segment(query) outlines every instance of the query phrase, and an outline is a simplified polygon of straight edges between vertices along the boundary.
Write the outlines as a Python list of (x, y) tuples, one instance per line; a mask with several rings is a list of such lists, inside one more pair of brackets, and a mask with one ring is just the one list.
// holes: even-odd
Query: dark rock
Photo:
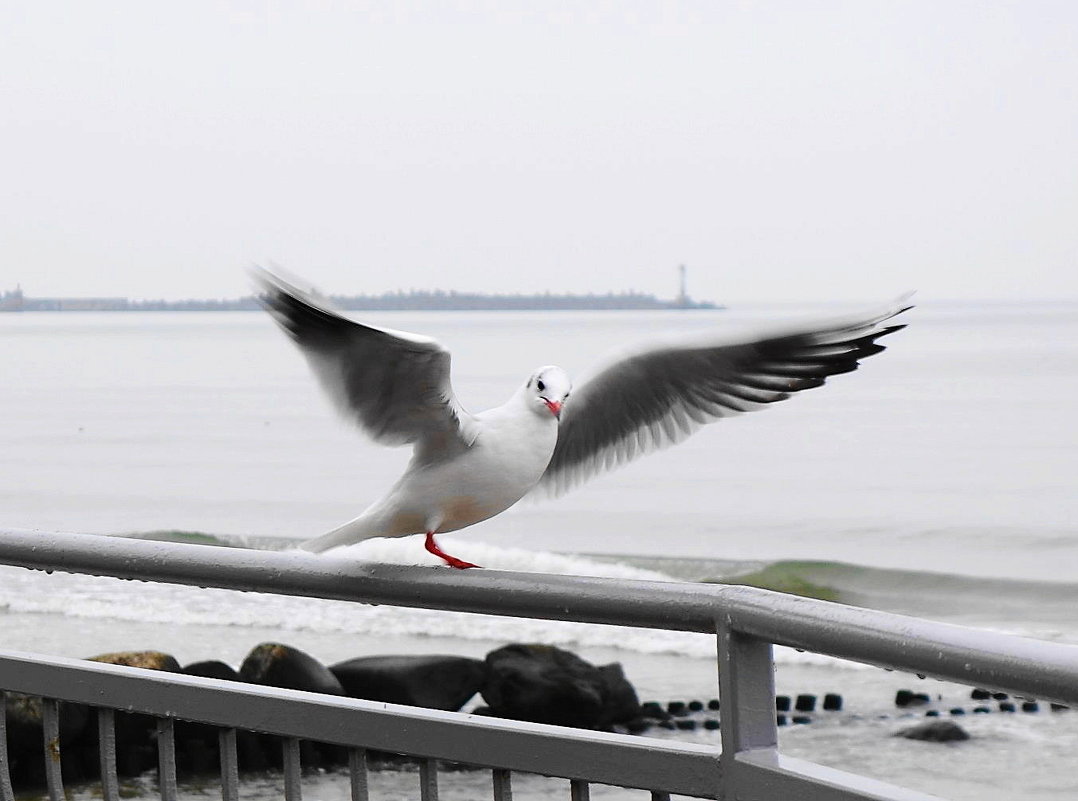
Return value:
[[(183, 774), (210, 775), (220, 771), (219, 727), (187, 721), (177, 720), (174, 724), (178, 768)], [(268, 768), (270, 761), (262, 751), (261, 744), (263, 737), (246, 731), (237, 731), (237, 754), (243, 769), (262, 770)], [(230, 681), (240, 681), (238, 671), (220, 660), (209, 660), (189, 664), (181, 668), (180, 672), (187, 675)]]
[(1069, 707), (1065, 705), (1053, 702), (1050, 705), (1051, 711), (1056, 712), (1065, 711), (1069, 709)]
[(803, 725), (808, 724), (812, 722), (812, 718), (810, 716), (802, 715), (796, 715), (791, 718), (791, 722), (796, 725)]
[(991, 712), (990, 708), (986, 706), (978, 706), (973, 709), (973, 714), (987, 714)]
[(895, 701), (895, 705), (899, 707), (918, 706), (932, 702), (930, 698), (926, 693), (915, 693), (907, 689), (901, 689), (896, 692)]
[(1009, 701), (1000, 701), (998, 705), (999, 711), (1007, 713), (1013, 713), (1016, 711), (1016, 707), (1014, 703)]
[[(344, 695), (341, 685), (327, 667), (303, 651), (280, 643), (263, 643), (252, 649), (241, 665), (239, 675), (242, 681), (268, 686), (336, 695)], [(253, 734), (250, 742), (245, 743), (245, 753), (240, 756), (241, 765), (249, 764), (253, 770), (263, 760), (268, 767), (279, 768), (284, 760), (280, 738), (271, 735)], [(341, 764), (347, 759), (347, 749), (341, 746), (305, 741), (300, 742), (300, 760), (305, 767), (320, 768)]]
[(236, 670), (226, 663), (216, 660), (209, 660), (189, 664), (181, 668), (180, 672), (186, 675), (233, 681), (240, 681), (240, 675)]
[(641, 734), (650, 728), (653, 723), (651, 719), (644, 717), (638, 717), (629, 721), (624, 724), (625, 728), (628, 733), (636, 735)]
[(112, 652), (92, 657), (88, 660), (101, 663), (155, 670), (160, 670), (177, 673), (181, 672), (181, 667), (176, 659), (171, 655), (157, 651), (148, 650), (144, 651)]
[(950, 714), (953, 716), (959, 716), (966, 714), (965, 708), (957, 707), (950, 709)]
[(641, 704), (641, 714), (646, 717), (657, 720), (665, 720), (669, 719), (670, 715), (658, 702), (653, 701), (649, 701)]
[[(157, 754), (155, 742), (156, 718), (147, 715), (117, 711), (114, 716), (114, 727), (117, 757), (117, 770), (119, 775), (128, 776), (138, 775), (157, 765)], [(181, 672), (181, 666), (173, 656), (163, 652), (151, 650), (104, 653), (88, 660), (107, 664), (177, 673)], [(90, 735), (96, 744), (97, 736), (96, 727), (90, 727), (94, 731)]]
[[(43, 787), (45, 782), (44, 763), (42, 757), (43, 731), (43, 704), (41, 698), (8, 691), (6, 695), (5, 719), (7, 730), (8, 755), (11, 768), (11, 780), (18, 787)], [(76, 781), (93, 778), (93, 774), (86, 774), (81, 753), (80, 741), (83, 737), (90, 715), (87, 707), (59, 701), (58, 707), (61, 748), (62, 772), (65, 780)]]
[(676, 721), (676, 728), (679, 730), (683, 730), (688, 731), (695, 730), (696, 726), (696, 721), (690, 718), (683, 718)]
[(802, 694), (797, 696), (795, 703), (795, 711), (810, 712), (815, 710), (817, 699), (816, 695), (806, 694)]
[(642, 710), (631, 685), (625, 678), (619, 665), (608, 665), (599, 669), (570, 652), (550, 646), (530, 644), (512, 644), (492, 651), (486, 656), (487, 675), (480, 692), (484, 699), (499, 717), (583, 728), (603, 728), (630, 720), (640, 715)]
[(482, 661), (459, 656), (441, 655), (416, 656), (403, 655), (399, 656), (381, 656), (356, 658), (332, 665), (329, 669), (340, 683), (346, 695), (356, 698), (442, 710), (457, 711), (480, 690), (487, 669)]
[(690, 712), (698, 712), (704, 710), (704, 705), (702, 701), (697, 700), (693, 700), (688, 702), (687, 706)]
[(778, 714), (776, 717), (776, 724), (779, 726), (785, 726), (788, 722), (787, 715), (783, 714)]
[(991, 692), (981, 688), (976, 688), (971, 691), (970, 696), (971, 700), (986, 700), (991, 698)]
[(710, 699), (707, 704), (707, 708), (710, 710), (715, 711), (719, 710), (721, 706), (719, 699)]
[[(13, 692), (7, 692), (6, 697), (6, 717), (8, 742), (17, 744), (29, 741), (39, 753), (43, 735), (43, 703), (40, 697)], [(58, 705), (60, 736), (62, 741), (73, 740), (81, 734), (86, 726), (89, 715), (85, 706), (60, 701)]]
[(826, 711), (841, 711), (843, 707), (843, 699), (841, 695), (834, 693), (827, 693), (824, 698), (822, 708)]
[(788, 712), (791, 708), (791, 700), (789, 696), (783, 695), (776, 696), (776, 710), (782, 712)]
[(718, 720), (709, 718), (704, 720), (703, 727), (707, 730), (716, 730), (720, 728), (720, 721)]
[(1039, 706), (1037, 701), (1031, 700), (1027, 700), (1022, 702), (1021, 708), (1023, 712), (1031, 713), (1039, 711)]
[(991, 694), (994, 700), (1001, 701), (1008, 700), (1009, 696), (1006, 692), (996, 692)]
[(940, 711), (935, 709), (925, 711), (925, 717), (940, 717)]
[(936, 720), (924, 722), (901, 730), (894, 736), (915, 740), (930, 742), (951, 742), (962, 741), (970, 739), (969, 734), (957, 724), (948, 720)]
[(304, 652), (289, 646), (277, 643), (264, 643), (255, 647), (244, 660), (238, 673), (242, 681), (268, 686), (338, 695), (345, 695), (341, 684), (328, 668)]
[(599, 675), (602, 684), (603, 706), (603, 713), (600, 719), (599, 728), (606, 728), (638, 717), (641, 713), (641, 706), (635, 689), (626, 677), (620, 663), (612, 663), (598, 667)]
[(666, 708), (668, 713), (675, 716), (683, 716), (687, 714), (687, 710), (685, 702), (681, 701), (669, 701)]

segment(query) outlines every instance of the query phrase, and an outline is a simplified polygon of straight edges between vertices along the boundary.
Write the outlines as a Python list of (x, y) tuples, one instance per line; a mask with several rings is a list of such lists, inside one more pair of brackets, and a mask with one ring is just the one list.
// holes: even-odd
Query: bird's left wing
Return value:
[(347, 320), (318, 299), (275, 274), (256, 268), (251, 272), (261, 291), (259, 301), (302, 351), (322, 385), (344, 416), (357, 423), (375, 440), (388, 445), (413, 444), (430, 452), (432, 458), (472, 445), (476, 436), (476, 420), (457, 403), (450, 382), (450, 354), (433, 339)]
[(625, 463), (641, 455), (683, 440), (704, 424), (788, 398), (796, 392), (822, 385), (828, 376), (856, 370), (860, 360), (885, 349), (876, 340), (905, 326), (883, 324), (909, 308), (902, 299), (881, 312), (720, 342), (674, 343), (640, 352), (614, 362), (574, 390), (562, 413), (556, 448), (536, 491), (557, 496), (600, 472)]

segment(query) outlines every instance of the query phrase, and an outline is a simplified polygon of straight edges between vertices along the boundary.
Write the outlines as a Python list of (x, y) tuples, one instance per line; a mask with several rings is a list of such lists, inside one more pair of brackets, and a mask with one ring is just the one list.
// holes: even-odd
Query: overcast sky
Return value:
[(307, 277), (324, 291), (354, 293), (416, 287), (509, 292), (638, 290), (673, 296), (678, 263), (687, 263), (693, 296), (727, 302), (889, 298), (911, 287), (930, 298), (1078, 298), (1078, 2), (601, 3), (575, 2), (468, 3), (56, 2), (5, 0), (0, 10), (0, 290), (20, 283), (31, 296), (220, 297), (247, 293), (246, 265), (273, 261)]

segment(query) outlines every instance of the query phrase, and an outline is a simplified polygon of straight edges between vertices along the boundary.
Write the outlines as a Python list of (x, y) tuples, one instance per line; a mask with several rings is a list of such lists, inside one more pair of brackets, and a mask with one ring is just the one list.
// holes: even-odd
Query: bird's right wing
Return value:
[(437, 452), (447, 452), (471, 446), (476, 436), (476, 420), (457, 403), (450, 382), (450, 354), (433, 339), (350, 321), (287, 280), (258, 267), (251, 272), (261, 291), (258, 300), (303, 352), (324, 389), (344, 416), (360, 425), (374, 440), (391, 445), (411, 444)]
[(803, 390), (822, 385), (828, 376), (856, 370), (860, 360), (885, 349), (876, 340), (905, 326), (882, 324), (908, 308), (905, 297), (881, 312), (730, 339), (673, 343), (639, 352), (614, 362), (572, 391), (562, 413), (556, 448), (536, 491), (542, 494), (559, 495), (601, 471), (615, 467), (651, 451), (679, 442), (703, 425), (731, 415), (760, 408)]

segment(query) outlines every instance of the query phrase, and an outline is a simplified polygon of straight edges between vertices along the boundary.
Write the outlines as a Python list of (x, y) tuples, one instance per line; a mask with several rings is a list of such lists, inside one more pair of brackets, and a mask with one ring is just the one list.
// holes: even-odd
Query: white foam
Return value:
[[(58, 574), (49, 575), (4, 567), (0, 573), (0, 607), (14, 612), (62, 615), (68, 617), (156, 623), (182, 627), (229, 626), (327, 634), (461, 639), (502, 644), (509, 642), (540, 642), (570, 648), (607, 648), (643, 654), (672, 655), (711, 660), (716, 656), (715, 636), (706, 634), (533, 619), (514, 618), (456, 612), (367, 605), (337, 601), (162, 584), (138, 583), (105, 577)], [(853, 665), (826, 657), (779, 647), (775, 658), (779, 663)], [(187, 636), (174, 631), (169, 636)]]
[[(705, 634), (398, 607), (154, 583), (58, 573), (52, 575), (15, 568), (0, 568), (0, 608), (20, 612), (189, 626), (271, 627), (283, 631), (444, 638), (501, 643), (509, 641), (533, 641), (569, 647), (604, 647), (645, 654), (666, 654), (705, 659), (715, 658), (715, 637)], [(500, 570), (678, 582), (673, 576), (612, 561), (600, 561), (578, 556), (524, 550), (447, 537), (440, 543), (452, 554)], [(382, 562), (433, 565), (440, 561), (423, 550), (420, 538), (377, 539), (333, 550), (335, 555)], [(826, 665), (838, 668), (858, 668), (855, 663), (780, 647), (775, 649), (775, 661), (781, 664)], [(1044, 636), (1046, 632), (1010, 632)]]
[[(443, 549), (458, 557), (492, 569), (521, 572), (663, 581), (681, 581), (665, 573), (614, 562), (600, 561), (579, 556), (498, 546), (472, 540), (450, 536), (439, 536), (438, 540)], [(441, 566), (443, 561), (422, 549), (422, 535), (415, 537), (391, 538), (377, 538), (346, 546), (330, 549), (335, 556), (353, 557), (359, 560), (398, 564)]]

